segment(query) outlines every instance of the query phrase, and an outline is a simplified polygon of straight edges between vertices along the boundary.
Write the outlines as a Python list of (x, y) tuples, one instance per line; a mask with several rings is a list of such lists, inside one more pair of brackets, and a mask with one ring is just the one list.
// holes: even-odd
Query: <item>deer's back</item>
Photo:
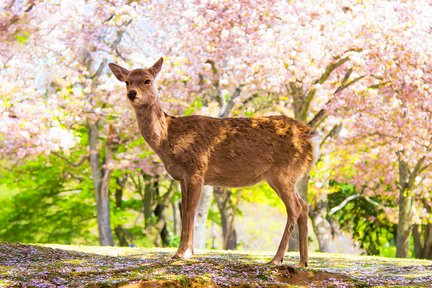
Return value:
[(167, 145), (169, 157), (161, 157), (165, 164), (169, 173), (176, 178), (177, 174), (202, 172), (205, 176), (206, 184), (225, 186), (246, 186), (261, 181), (267, 172), (274, 167), (288, 168), (293, 165), (305, 165), (312, 160), (312, 147), (309, 140), (311, 128), (300, 122), (284, 116), (275, 116), (256, 118), (216, 118), (194, 115), (183, 117), (171, 117), (168, 123), (168, 138)]

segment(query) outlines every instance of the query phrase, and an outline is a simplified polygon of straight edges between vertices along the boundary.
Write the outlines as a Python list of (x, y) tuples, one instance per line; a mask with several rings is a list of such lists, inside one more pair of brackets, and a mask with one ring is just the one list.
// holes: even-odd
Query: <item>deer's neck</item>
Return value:
[(146, 141), (155, 152), (159, 154), (162, 144), (167, 137), (168, 133), (168, 125), (166, 117), (166, 114), (165, 114), (157, 101), (151, 104), (134, 107), (135, 110), (139, 128), (142, 135)]

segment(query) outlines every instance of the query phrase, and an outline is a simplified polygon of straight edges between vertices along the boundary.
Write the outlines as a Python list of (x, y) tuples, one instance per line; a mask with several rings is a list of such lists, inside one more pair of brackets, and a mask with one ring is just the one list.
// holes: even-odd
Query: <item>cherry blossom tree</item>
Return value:
[[(73, 165), (81, 165), (87, 158), (92, 172), (97, 210), (100, 245), (114, 245), (110, 224), (110, 203), (109, 190), (110, 176), (113, 169), (140, 168), (150, 174), (154, 173), (153, 158), (131, 157), (131, 153), (143, 153), (137, 148), (113, 155), (115, 148), (119, 141), (135, 140), (137, 136), (134, 120), (130, 115), (126, 102), (106, 72), (107, 60), (128, 52), (130, 43), (123, 40), (124, 32), (130, 24), (134, 15), (132, 6), (122, 3), (116, 4), (105, 1), (56, 2), (52, 1), (28, 3), (11, 1), (3, 7), (6, 13), (1, 17), (1, 24), (4, 31), (0, 53), (3, 68), (0, 73), (3, 85), (0, 92), (2, 96), (0, 133), (4, 144), (0, 151), (15, 161), (43, 153), (53, 153), (64, 159)], [(76, 164), (68, 159), (71, 149), (84, 150), (82, 157)], [(80, 148), (81, 137), (86, 137), (83, 149)], [(123, 42), (128, 49), (122, 49)]]
[[(351, 132), (346, 136), (351, 144), (361, 140), (363, 148), (355, 164), (358, 174), (350, 176), (353, 183), (367, 196), (394, 193), (398, 201), (397, 257), (408, 257), (413, 225), (417, 224), (416, 228), (422, 227), (421, 222), (425, 223), (424, 242), (429, 244), (420, 249), (420, 232), (416, 229), (416, 257), (432, 257), (429, 235), (431, 231), (429, 222), (431, 178), (432, 152), (431, 86), (432, 80), (429, 72), (432, 67), (430, 63), (432, 43), (430, 35), (432, 26), (432, 22), (429, 16), (432, 11), (432, 6), (425, 2), (411, 2), (409, 3), (379, 3), (379, 8), (371, 11), (367, 16), (378, 21), (364, 28), (364, 33), (373, 33), (372, 37), (368, 37), (364, 47), (369, 51), (357, 63), (369, 77), (370, 88), (361, 93), (350, 94), (348, 98), (343, 98), (333, 104), (332, 111), (346, 111), (351, 120), (347, 124)], [(390, 12), (385, 14), (378, 12), (384, 10)], [(382, 166), (385, 169), (375, 169)]]

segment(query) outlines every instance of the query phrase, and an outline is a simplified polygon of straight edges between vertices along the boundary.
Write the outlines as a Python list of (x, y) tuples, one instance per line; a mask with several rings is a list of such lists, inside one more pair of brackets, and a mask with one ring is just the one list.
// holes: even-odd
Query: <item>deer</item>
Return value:
[(265, 180), (282, 200), (286, 208), (287, 220), (281, 241), (275, 255), (269, 264), (277, 265), (282, 263), (295, 223), (298, 223), (300, 259), (297, 267), (308, 267), (308, 205), (299, 195), (296, 190), (296, 184), (305, 174), (309, 173), (318, 158), (320, 137), (318, 133), (306, 124), (283, 115), (249, 118), (217, 118), (198, 115), (180, 116), (172, 116), (165, 113), (161, 106), (154, 83), (155, 79), (161, 70), (163, 62), (162, 57), (149, 68), (129, 70), (113, 63), (109, 63), (110, 70), (118, 80), (126, 84), (126, 95), (135, 112), (139, 130), (146, 142), (162, 160), (168, 174), (174, 179), (180, 182), (181, 194), (181, 227), (180, 244), (173, 258), (187, 259), (194, 254), (193, 244), (194, 220), (203, 185), (226, 187), (244, 187), (254, 185)]

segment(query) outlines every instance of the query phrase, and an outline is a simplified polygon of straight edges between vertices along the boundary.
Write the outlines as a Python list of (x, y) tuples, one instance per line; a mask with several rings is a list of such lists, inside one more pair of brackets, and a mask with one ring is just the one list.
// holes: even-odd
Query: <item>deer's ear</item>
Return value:
[(118, 65), (113, 63), (109, 63), (109, 66), (111, 70), (117, 79), (122, 82), (125, 82), (128, 74), (129, 74), (129, 70), (126, 69)]
[(163, 58), (162, 57), (150, 68), (149, 69), (149, 70), (153, 75), (155, 78), (157, 75), (160, 71), (162, 67), (163, 62)]

